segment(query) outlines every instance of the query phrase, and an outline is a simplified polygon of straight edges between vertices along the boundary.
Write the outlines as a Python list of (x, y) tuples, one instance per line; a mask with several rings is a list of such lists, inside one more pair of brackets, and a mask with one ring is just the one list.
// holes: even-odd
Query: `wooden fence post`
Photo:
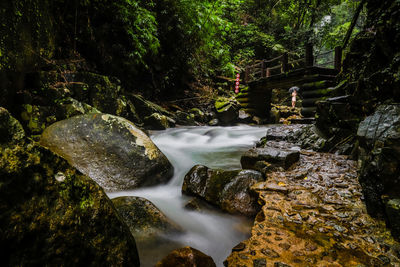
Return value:
[(311, 43), (307, 43), (306, 45), (305, 54), (305, 63), (306, 67), (312, 67), (314, 62), (313, 49), (313, 45)]
[(250, 72), (249, 67), (247, 67), (245, 68), (244, 83), (246, 83), (247, 84), (249, 80), (249, 70)]
[(266, 64), (264, 60), (262, 60), (261, 65), (261, 76), (262, 78), (266, 77)]
[(266, 77), (270, 77), (271, 75), (271, 70), (272, 69), (268, 68), (266, 70)]
[(342, 58), (342, 49), (339, 45), (338, 47), (335, 47), (335, 53), (334, 68), (340, 72), (341, 68)]
[(282, 56), (281, 74), (282, 73), (284, 73), (288, 71), (288, 54), (286, 51)]

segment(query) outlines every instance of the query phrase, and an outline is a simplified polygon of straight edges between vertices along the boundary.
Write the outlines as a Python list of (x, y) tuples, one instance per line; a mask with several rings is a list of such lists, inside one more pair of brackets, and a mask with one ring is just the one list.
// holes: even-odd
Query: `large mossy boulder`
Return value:
[(212, 204), (219, 207), (223, 210), (233, 214), (240, 214), (248, 216), (252, 216), (256, 215), (260, 208), (257, 202), (257, 195), (249, 188), (254, 184), (258, 182), (263, 181), (263, 177), (261, 173), (253, 170), (237, 170), (229, 171), (210, 169), (208, 167), (200, 165), (196, 165), (185, 176), (182, 188), (182, 192), (187, 195), (195, 196)]
[(135, 241), (128, 228), (121, 220), (112, 203), (101, 188), (95, 182), (72, 167), (63, 159), (37, 144), (20, 138), (22, 133), (19, 125), (11, 123), (17, 127), (8, 127), (5, 111), (1, 108), (0, 125), (1, 133), (16, 137), (2, 143), (0, 162), (0, 247), (2, 254), (2, 266), (140, 266)]
[(205, 254), (198, 250), (191, 247), (186, 247), (178, 249), (173, 251), (164, 258), (159, 262), (157, 263), (156, 267), (186, 267), (190, 266), (207, 267), (216, 267), (215, 263), (211, 257)]
[(162, 234), (180, 233), (182, 230), (177, 224), (172, 221), (151, 202), (149, 200), (139, 197), (127, 196), (125, 197), (120, 197), (111, 199), (122, 218), (127, 224), (136, 240), (145, 239), (151, 237), (156, 237)]
[[(360, 171), (359, 180), (362, 187), (368, 212), (372, 215), (386, 217), (389, 225), (398, 224), (397, 219), (400, 215), (394, 216), (393, 214), (395, 209), (391, 209), (390, 215), (385, 212), (385, 206), (384, 202), (400, 198), (400, 104), (394, 104), (392, 105), (383, 105), (378, 107), (375, 113), (368, 117), (360, 123), (357, 134), (359, 141), (359, 153)], [(398, 231), (396, 238), (400, 239)]]
[(134, 124), (123, 118), (106, 114), (88, 114), (75, 117), (62, 121), (56, 123), (47, 128), (42, 135), (41, 140), (41, 144), (47, 147), (57, 154), (68, 160), (71, 164), (94, 180), (107, 191), (113, 191), (137, 188), (143, 186), (148, 186), (166, 182), (172, 177), (173, 171), (173, 167), (165, 156), (156, 146), (146, 134), (137, 128)]

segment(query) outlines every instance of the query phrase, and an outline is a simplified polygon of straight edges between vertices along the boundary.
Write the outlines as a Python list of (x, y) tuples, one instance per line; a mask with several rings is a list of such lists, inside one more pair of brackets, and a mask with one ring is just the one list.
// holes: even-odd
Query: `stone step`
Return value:
[(318, 89), (323, 89), (334, 86), (335, 84), (335, 82), (331, 80), (322, 80), (318, 81), (312, 82), (302, 84), (300, 87), (302, 91), (306, 91)]
[(303, 107), (314, 107), (316, 106), (316, 102), (322, 100), (322, 98), (318, 97), (316, 98), (307, 98), (303, 99), (302, 104)]
[(330, 94), (333, 91), (332, 88), (325, 88), (327, 89), (322, 89), (307, 91), (301, 91), (300, 93), (301, 95), (304, 99), (308, 98), (312, 98), (326, 96)]
[(305, 118), (294, 119), (290, 119), (288, 120), (292, 123), (290, 124), (314, 124), (316, 120), (315, 117), (303, 117)]

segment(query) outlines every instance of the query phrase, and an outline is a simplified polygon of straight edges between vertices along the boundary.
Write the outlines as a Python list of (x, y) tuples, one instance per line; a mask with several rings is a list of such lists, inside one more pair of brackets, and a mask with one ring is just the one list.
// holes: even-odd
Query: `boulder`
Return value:
[[(241, 158), (241, 164), (243, 169), (247, 169), (260, 170), (260, 166), (268, 166), (268, 168), (274, 168), (281, 167), (287, 169), (299, 160), (300, 153), (299, 150), (295, 150), (279, 148), (268, 147), (258, 148), (253, 148), (246, 152)], [(263, 173), (267, 170), (262, 169)]]
[(256, 171), (250, 170), (237, 170), (229, 171), (210, 169), (208, 167), (200, 165), (196, 165), (186, 174), (182, 188), (182, 192), (187, 195), (195, 196), (212, 204), (219, 207), (223, 210), (233, 214), (241, 214), (247, 216), (253, 216), (260, 210), (257, 202), (257, 196), (249, 189), (252, 185), (263, 180), (262, 174)]
[(258, 182), (264, 181), (263, 175), (260, 172), (252, 170), (242, 170), (234, 177), (232, 181), (226, 184), (222, 192), (220, 200), (222, 209), (230, 213), (237, 214), (241, 214), (247, 216), (254, 216), (257, 214), (261, 207), (258, 203), (258, 196), (255, 192), (250, 189), (252, 186)]
[(106, 114), (89, 114), (77, 116), (54, 124), (45, 130), (41, 138), (41, 144), (68, 160), (74, 166), (82, 172), (90, 177), (102, 186), (105, 190), (110, 191), (125, 190), (167, 182), (172, 177), (173, 171), (173, 167), (165, 156), (155, 145), (146, 134), (137, 128), (134, 124), (123, 118)]
[(175, 114), (174, 116), (174, 120), (175, 120), (177, 124), (183, 125), (192, 126), (196, 125), (195, 119), (195, 115), (190, 113), (188, 113), (181, 111), (178, 110)]
[(232, 171), (214, 170), (202, 165), (196, 165), (185, 175), (182, 190), (183, 193), (201, 198), (212, 204), (217, 205), (220, 203), (220, 197), (224, 187), (228, 183), (237, 175), (239, 171), (237, 170)]
[(157, 113), (153, 113), (153, 114), (147, 117), (145, 117), (143, 121), (146, 129), (151, 130), (164, 130), (175, 126), (175, 121), (172, 119), (164, 115)]
[(221, 123), (225, 125), (234, 123), (237, 119), (239, 114), (239, 107), (237, 102), (232, 100), (233, 99), (223, 98), (221, 97), (216, 100), (215, 104), (215, 108), (217, 112), (217, 116)]
[(387, 223), (388, 225), (391, 229), (393, 236), (397, 238), (399, 241), (400, 233), (400, 199), (392, 199), (386, 202), (385, 209), (387, 217)]
[[(385, 213), (385, 206), (382, 199), (383, 196), (389, 199), (396, 199), (400, 198), (400, 105), (383, 105), (378, 107), (375, 113), (368, 117), (360, 123), (357, 134), (359, 142), (359, 153), (360, 171), (359, 180), (362, 187), (368, 212), (374, 216), (380, 216), (387, 217), (388, 223), (391, 226), (392, 217)], [(398, 240), (400, 237), (397, 232), (397, 236)]]
[(216, 266), (212, 258), (198, 250), (188, 246), (186, 247), (174, 250), (163, 259), (157, 263), (156, 267), (173, 267), (171, 266), (178, 267), (198, 266), (205, 267), (214, 267)]
[(242, 109), (240, 109), (238, 115), (238, 122), (242, 123), (246, 123), (246, 124), (251, 122), (252, 120), (252, 116), (244, 110)]
[(189, 110), (189, 113), (194, 115), (195, 122), (196, 121), (202, 123), (206, 122), (207, 121), (207, 117), (205, 113), (198, 108), (193, 108)]
[[(72, 167), (63, 159), (37, 144), (24, 139), (14, 146), (11, 142), (7, 148), (0, 150), (0, 248), (2, 252), (2, 265), (7, 266), (105, 266), (139, 266), (139, 260), (135, 241), (126, 224), (121, 221), (112, 203), (101, 188), (95, 182)], [(3, 116), (1, 116), (0, 131), (11, 137), (16, 131), (19, 138), (22, 131), (3, 126)]]
[(141, 239), (146, 239), (150, 237), (155, 237), (161, 234), (165, 234), (182, 232), (182, 229), (175, 223), (166, 217), (153, 203), (146, 199), (139, 197), (128, 196), (124, 197), (120, 197), (112, 199), (114, 205), (123, 219), (129, 227), (136, 240)]

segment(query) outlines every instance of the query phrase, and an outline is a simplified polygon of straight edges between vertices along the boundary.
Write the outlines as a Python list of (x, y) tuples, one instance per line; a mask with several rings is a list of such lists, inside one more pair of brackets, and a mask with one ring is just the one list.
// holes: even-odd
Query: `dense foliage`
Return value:
[(148, 91), (148, 95), (163, 95), (180, 92), (192, 81), (199, 79), (205, 81), (219, 75), (233, 77), (238, 67), (242, 67), (252, 60), (272, 57), (286, 51), (294, 51), (300, 55), (305, 43), (312, 41), (318, 50), (327, 50), (341, 44), (359, 1), (355, 0), (222, 0), (164, 0), (160, 1), (128, 0), (87, 0), (83, 1), (47, 0), (14, 1), (6, 0), (0, 3), (0, 68), (21, 71), (41, 66), (39, 62), (57, 58), (68, 58), (78, 54), (94, 64), (100, 72), (116, 76), (122, 80), (130, 90)]

